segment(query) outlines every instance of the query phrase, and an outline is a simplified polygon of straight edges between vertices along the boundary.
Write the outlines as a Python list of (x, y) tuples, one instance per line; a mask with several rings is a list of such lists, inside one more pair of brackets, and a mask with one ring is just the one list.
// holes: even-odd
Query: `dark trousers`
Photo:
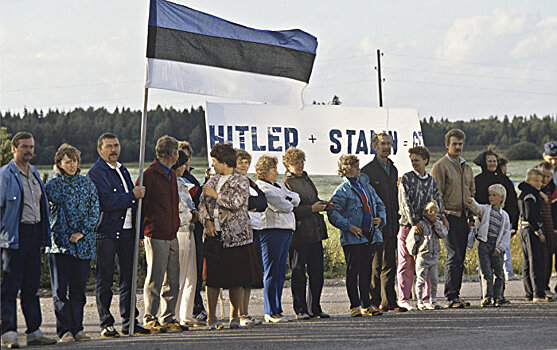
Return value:
[(70, 332), (74, 335), (83, 329), (83, 323), (84, 307), (86, 303), (86, 284), (90, 267), (90, 259), (79, 259), (67, 254), (47, 254), (49, 264), (55, 315), (56, 317), (56, 330), (58, 337), (62, 337), (66, 332)]
[(543, 283), (543, 261), (541, 253), (541, 244), (538, 236), (533, 233), (531, 233), (529, 229), (521, 229), (520, 231), (521, 245), (523, 253), (522, 270), (523, 283), (525, 292), (525, 296), (529, 298), (536, 297), (542, 298), (545, 297), (545, 293)]
[(467, 241), (469, 230), (467, 219), (465, 216), (461, 217), (451, 215), (447, 215), (447, 219), (449, 223), (449, 229), (447, 237), (444, 239), (444, 243), (447, 254), (444, 279), (445, 277), (444, 294), (448, 300), (459, 298), (464, 268), (464, 263), (466, 252)]
[[(123, 230), (118, 239), (113, 239), (109, 238), (97, 240), (96, 290), (96, 300), (100, 321), (100, 325), (101, 329), (112, 325), (116, 322), (110, 311), (110, 307), (113, 295), (112, 290), (114, 275), (114, 265), (117, 265), (119, 277), (119, 305), (122, 322), (123, 327), (129, 327), (131, 315), (130, 308), (132, 287), (133, 261), (135, 234), (135, 230)], [(134, 319), (139, 316), (139, 311), (136, 307)]]
[(197, 281), (194, 302), (193, 314), (196, 315), (200, 313), (205, 310), (201, 294), (203, 279), (203, 258), (202, 245), (203, 227), (200, 222), (196, 222), (194, 232), (195, 245), (196, 251), (197, 273)]
[[(290, 246), (289, 257), (291, 269), (291, 288), (293, 299), (293, 306), (296, 314), (303, 313), (310, 313), (313, 315), (317, 315), (321, 314), (320, 298), (324, 282), (324, 271), (323, 248), (321, 240), (320, 242), (300, 245), (296, 247)], [(307, 267), (307, 274), (309, 278), (309, 293), (307, 293), (307, 302), (306, 299), (306, 265)], [(312, 311), (308, 310), (309, 305)]]
[(17, 325), (16, 302), (18, 291), (20, 291), (20, 300), (22, 309), (27, 327), (26, 333), (28, 334), (38, 330), (42, 322), (39, 298), (37, 294), (40, 282), (40, 272), (41, 266), (40, 253), (41, 239), (40, 224), (32, 225), (19, 224), (19, 249), (1, 249), (2, 278), (1, 287), (1, 333), (3, 334), (9, 331), (17, 331)]
[(371, 281), (370, 287), (371, 295), (371, 301), (372, 305), (377, 306), (381, 305), (393, 307), (397, 305), (395, 286), (397, 251), (397, 228), (383, 228), (383, 243), (379, 244), (373, 258), (372, 264)]
[(363, 243), (365, 244), (353, 244), (343, 246), (346, 265), (346, 286), (348, 295), (350, 302), (350, 308), (354, 308), (360, 306), (365, 309), (371, 305), (370, 294), (371, 267), (373, 258), (379, 245), (377, 244)]

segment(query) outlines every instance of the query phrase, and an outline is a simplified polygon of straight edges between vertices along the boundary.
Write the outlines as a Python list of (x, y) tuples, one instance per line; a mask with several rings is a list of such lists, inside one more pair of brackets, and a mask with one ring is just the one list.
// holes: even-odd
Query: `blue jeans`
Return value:
[(292, 230), (276, 229), (266, 229), (260, 231), (261, 246), (264, 272), (263, 288), (264, 296), (264, 313), (271, 315), (281, 314), (283, 311), (281, 303), (282, 294), (286, 271), (286, 265), (290, 244), (292, 237)]
[[(97, 240), (96, 290), (96, 302), (100, 320), (100, 325), (101, 329), (112, 325), (116, 322), (110, 311), (110, 307), (113, 295), (112, 289), (114, 278), (114, 266), (116, 262), (118, 268), (119, 278), (119, 305), (122, 322), (123, 327), (129, 327), (131, 316), (130, 308), (131, 306), (131, 283), (133, 271), (133, 258), (134, 250), (135, 230), (123, 230), (120, 238), (116, 239), (109, 238)], [(139, 311), (136, 307), (134, 320), (139, 315)]]
[(49, 262), (51, 282), (56, 320), (56, 329), (58, 337), (62, 337), (66, 332), (70, 332), (74, 335), (83, 329), (83, 310), (86, 303), (86, 284), (88, 277), (90, 266), (90, 259), (79, 259), (67, 254), (46, 254)]
[(496, 244), (496, 239), (488, 239), (488, 242), (478, 242), (478, 257), (482, 289), (482, 298), (495, 298), (501, 300), (503, 299), (504, 288), (505, 282), (503, 268), (503, 258), (500, 253), (497, 257), (492, 255), (495, 250)]
[(41, 267), (40, 250), (42, 233), (40, 224), (32, 225), (19, 224), (19, 249), (1, 249), (1, 261), (3, 278), (1, 284), (1, 318), (2, 322), (1, 333), (3, 334), (9, 331), (17, 331), (16, 299), (19, 290), (22, 309), (27, 327), (26, 333), (29, 334), (39, 329), (42, 321), (39, 298), (37, 294), (40, 282), (40, 271)]

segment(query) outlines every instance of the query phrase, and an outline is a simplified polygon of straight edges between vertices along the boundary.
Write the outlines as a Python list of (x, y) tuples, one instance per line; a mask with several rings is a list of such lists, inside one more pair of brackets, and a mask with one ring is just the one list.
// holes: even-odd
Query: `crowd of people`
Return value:
[[(510, 239), (518, 232), (523, 253), (522, 274), (526, 301), (547, 302), (556, 299), (549, 286), (553, 259), (557, 251), (557, 142), (547, 142), (544, 147), (544, 161), (527, 172), (524, 182), (519, 184), (520, 196), (506, 173), (506, 161), (489, 148), (473, 161), (483, 169), (476, 177), (462, 155), (466, 134), (455, 128), (445, 135), (446, 154), (433, 165), (430, 175), (425, 171), (431, 157), (427, 147), (415, 146), (408, 151), (413, 170), (400, 176), (391, 158), (392, 140), (388, 133), (375, 133), (371, 142), (376, 156), (362, 168), (356, 155), (342, 155), (338, 161), (338, 174), (344, 179), (329, 200), (323, 200), (304, 168), (307, 156), (301, 149), (290, 147), (281, 158), (286, 171), (281, 183), (277, 180), (279, 159), (262, 155), (255, 165), (256, 182), (248, 177), (252, 155), (227, 143), (216, 143), (211, 150), (211, 166), (202, 185), (191, 173), (192, 152), (190, 144), (165, 135), (157, 140), (155, 161), (143, 172), (143, 184), (134, 183), (126, 167), (118, 161), (121, 149), (117, 135), (105, 133), (98, 138), (98, 160), (83, 177), (80, 173), (80, 150), (63, 143), (54, 156), (53, 177), (44, 184), (32, 161), (35, 143), (32, 133), (18, 132), (12, 139), (13, 160), (0, 169), (1, 249), (2, 269), (1, 296), (2, 346), (18, 348), (16, 298), (19, 293), (26, 326), (27, 345), (92, 340), (84, 331), (83, 322), (87, 280), (92, 259), (96, 259), (95, 290), (101, 337), (114, 338), (130, 333), (145, 334), (182, 331), (202, 325), (216, 331), (225, 328), (215, 313), (221, 289), (228, 289), (230, 305), (229, 328), (287, 322), (281, 301), (288, 263), (291, 271), (291, 289), (295, 319), (329, 318), (320, 302), (324, 281), (324, 241), (328, 236), (324, 213), (332, 225), (338, 228), (346, 265), (346, 288), (352, 317), (378, 316), (387, 311), (432, 310), (444, 307), (437, 301), (438, 265), (442, 239), (447, 255), (444, 280), (445, 308), (462, 308), (471, 305), (460, 296), (466, 251), (477, 242), (482, 307), (505, 305), (505, 280), (515, 279), (510, 258)], [(40, 246), (45, 246), (50, 274), (58, 340), (45, 336), (40, 329), (42, 320), (38, 295), (41, 265)], [(139, 323), (139, 309), (131, 310), (133, 264), (138, 229), (147, 264), (144, 286), (144, 322)], [(261, 321), (249, 313), (251, 289), (263, 289), (265, 317)], [(117, 330), (110, 310), (116, 265), (118, 272), (121, 330)], [(204, 280), (206, 289), (206, 310), (200, 293)], [(411, 303), (413, 292), (417, 303)]]

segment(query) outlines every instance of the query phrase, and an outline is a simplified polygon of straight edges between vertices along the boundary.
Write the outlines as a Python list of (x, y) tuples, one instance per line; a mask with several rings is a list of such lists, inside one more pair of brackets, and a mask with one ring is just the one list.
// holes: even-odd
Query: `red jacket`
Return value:
[(170, 178), (156, 159), (144, 172), (143, 184), (146, 188), (146, 191), (142, 206), (142, 214), (144, 218), (144, 232), (145, 236), (162, 240), (171, 240), (175, 238), (180, 225), (179, 213), (178, 209), (179, 201), (176, 174), (174, 170), (170, 170), (171, 177)]

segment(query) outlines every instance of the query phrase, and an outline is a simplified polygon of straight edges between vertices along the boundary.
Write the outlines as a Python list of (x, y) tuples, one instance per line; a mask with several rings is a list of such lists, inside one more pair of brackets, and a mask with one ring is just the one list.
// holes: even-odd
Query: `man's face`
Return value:
[(488, 155), (486, 158), (486, 162), (487, 170), (491, 172), (495, 172), (497, 168), (498, 163), (497, 161), (497, 157), (494, 155)]
[(553, 169), (557, 171), (557, 156), (552, 156), (546, 155), (544, 152), (543, 157), (543, 159), (548, 162), (553, 166)]
[(103, 140), (101, 148), (98, 149), (98, 152), (101, 158), (106, 162), (110, 164), (116, 164), (119, 158), (120, 152), (120, 146), (119, 142), (117, 138), (112, 139), (108, 138)]
[(388, 136), (382, 136), (378, 138), (378, 142), (375, 144), (373, 144), (373, 146), (378, 155), (382, 158), (386, 158), (387, 157), (391, 154), (392, 146), (392, 141), (390, 137)]
[(463, 150), (464, 143), (464, 139), (458, 139), (457, 137), (451, 136), (447, 145), (446, 146), (449, 156), (453, 157), (457, 157), (461, 155)]
[(33, 137), (28, 139), (20, 139), (18, 143), (18, 147), (12, 146), (12, 152), (14, 157), (14, 161), (18, 163), (30, 163), (30, 162), (34, 155), (34, 141)]

